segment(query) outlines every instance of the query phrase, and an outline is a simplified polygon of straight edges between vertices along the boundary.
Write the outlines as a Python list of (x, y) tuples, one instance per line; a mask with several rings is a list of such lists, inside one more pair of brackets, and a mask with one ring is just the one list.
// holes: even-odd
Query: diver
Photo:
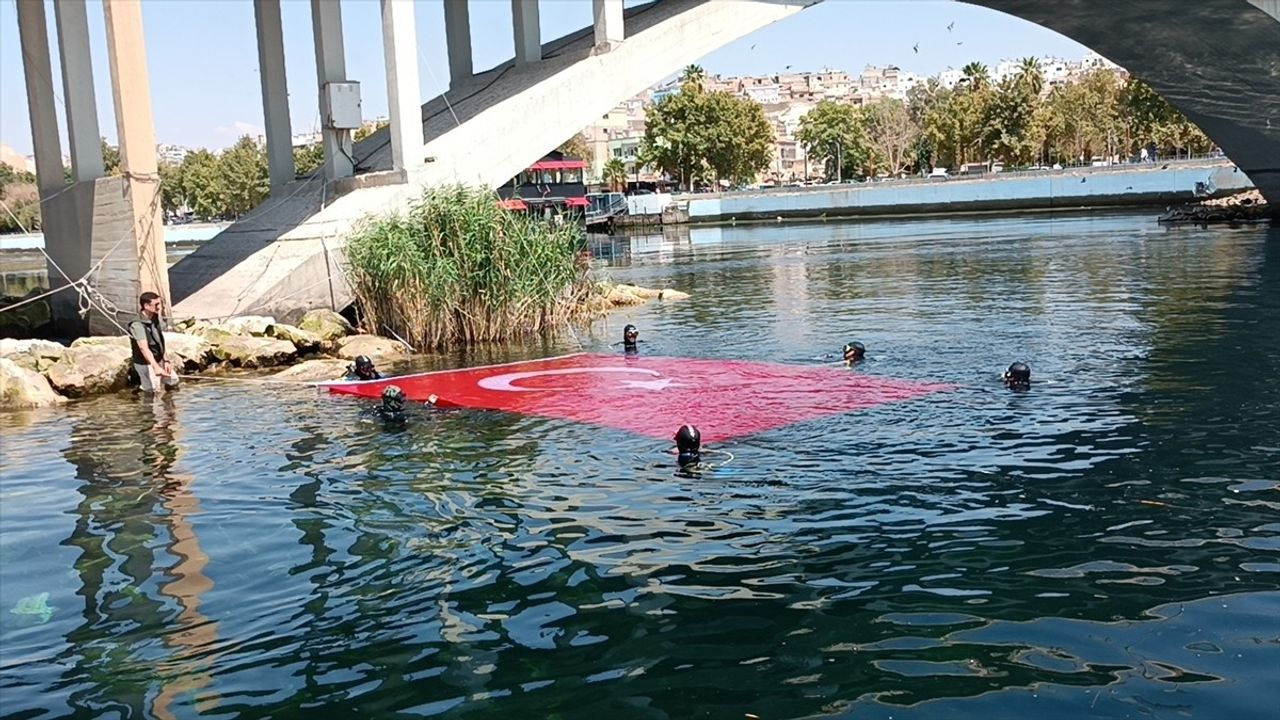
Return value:
[(402, 427), (409, 421), (404, 407), (406, 396), (402, 389), (394, 385), (386, 387), (382, 392), (380, 404), (363, 412), (361, 416), (381, 421), (386, 426)]
[(624, 353), (629, 355), (638, 353), (639, 334), (637, 328), (631, 324), (627, 324), (623, 330), (623, 340), (622, 342)]
[(1028, 365), (1022, 362), (1014, 362), (1007, 368), (1002, 377), (1003, 382), (1009, 389), (1019, 391), (1029, 390), (1031, 382), (1031, 371)]
[(681, 470), (689, 470), (696, 469), (701, 462), (701, 433), (695, 426), (688, 424), (681, 426), (673, 437), (678, 453), (677, 462)]
[(856, 341), (845, 344), (842, 350), (842, 357), (845, 364), (850, 365), (864, 360), (866, 349), (863, 343)]
[(373, 362), (368, 356), (360, 355), (355, 358), (354, 364), (348, 367), (347, 374), (344, 379), (347, 381), (363, 381), (383, 379), (383, 375), (376, 369)]

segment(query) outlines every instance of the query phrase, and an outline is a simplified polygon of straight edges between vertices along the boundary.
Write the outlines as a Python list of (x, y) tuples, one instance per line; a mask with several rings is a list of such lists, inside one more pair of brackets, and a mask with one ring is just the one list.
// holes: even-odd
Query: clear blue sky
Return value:
[[(1086, 48), (1052, 31), (991, 10), (943, 0), (829, 0), (712, 53), (701, 62), (709, 72), (730, 75), (836, 68), (856, 74), (867, 64), (896, 66), (928, 76), (973, 60), (993, 64), (1002, 58), (1045, 54), (1077, 59)], [(142, 0), (157, 134), (159, 142), (214, 149), (231, 144), (240, 134), (259, 134), (262, 123), (252, 0)], [(348, 77), (361, 82), (365, 117), (386, 115), (379, 0), (342, 0)], [(318, 120), (309, 0), (283, 0), (283, 13), (291, 116), (295, 133), (313, 129)], [(32, 151), (14, 0), (0, 0), (0, 140), (24, 155)], [(509, 0), (470, 0), (475, 68), (485, 70), (513, 56)], [(439, 94), (447, 82), (442, 0), (416, 0), (421, 82), (425, 99)], [(114, 143), (115, 134), (101, 1), (88, 0), (101, 133)], [(591, 24), (591, 0), (541, 0), (541, 24), (544, 41)], [(62, 97), (51, 0), (47, 9), (57, 94)]]

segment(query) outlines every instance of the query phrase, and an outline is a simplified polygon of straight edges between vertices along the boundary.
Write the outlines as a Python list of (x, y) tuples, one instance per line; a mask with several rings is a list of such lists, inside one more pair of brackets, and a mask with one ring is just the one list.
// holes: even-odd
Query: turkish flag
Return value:
[(410, 400), (427, 401), (434, 395), (436, 406), (492, 409), (604, 425), (658, 438), (670, 438), (681, 424), (697, 425), (705, 441), (728, 440), (823, 416), (853, 411), (889, 402), (910, 400), (951, 386), (864, 375), (844, 367), (786, 365), (760, 362), (593, 354), (582, 353), (539, 360), (417, 374), (374, 381), (328, 384), (331, 392), (378, 398), (385, 386), (398, 385)]

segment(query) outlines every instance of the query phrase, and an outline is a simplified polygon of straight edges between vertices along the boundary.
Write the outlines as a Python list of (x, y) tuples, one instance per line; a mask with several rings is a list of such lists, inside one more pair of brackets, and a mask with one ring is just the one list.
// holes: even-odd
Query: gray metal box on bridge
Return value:
[(360, 82), (331, 82), (324, 84), (322, 91), (322, 100), (325, 113), (324, 123), (326, 128), (339, 129), (358, 129), (362, 123)]

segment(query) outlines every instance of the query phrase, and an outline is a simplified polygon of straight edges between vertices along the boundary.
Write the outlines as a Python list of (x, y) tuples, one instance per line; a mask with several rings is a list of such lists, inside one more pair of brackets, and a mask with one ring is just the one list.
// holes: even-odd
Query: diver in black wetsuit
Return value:
[(369, 418), (379, 420), (385, 425), (391, 427), (401, 427), (407, 424), (408, 420), (404, 405), (405, 401), (405, 394), (398, 386), (392, 385), (385, 388), (382, 392), (380, 405), (365, 411), (362, 415)]
[(1031, 371), (1028, 365), (1022, 362), (1014, 362), (1007, 369), (1002, 377), (1003, 382), (1009, 389), (1017, 391), (1024, 391), (1029, 390), (1031, 382)]
[(624, 353), (629, 355), (638, 353), (638, 346), (639, 341), (637, 328), (633, 324), (628, 324), (624, 327), (623, 334), (623, 340), (622, 342)]
[(854, 363), (864, 360), (866, 349), (863, 343), (857, 341), (853, 341), (845, 345), (842, 350), (842, 356), (845, 363), (851, 365)]
[(362, 381), (382, 379), (383, 377), (381, 373), (377, 371), (372, 361), (368, 356), (360, 355), (355, 358), (354, 364), (348, 367), (347, 374), (344, 380), (351, 381)]
[(701, 437), (700, 432), (695, 426), (686, 424), (681, 426), (673, 438), (676, 444), (678, 453), (677, 462), (681, 469), (693, 469), (701, 463)]

